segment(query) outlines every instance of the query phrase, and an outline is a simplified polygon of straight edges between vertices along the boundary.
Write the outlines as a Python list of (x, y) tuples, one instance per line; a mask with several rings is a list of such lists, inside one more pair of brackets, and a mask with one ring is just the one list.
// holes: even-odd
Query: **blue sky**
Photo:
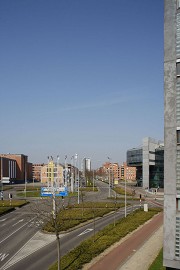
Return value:
[(157, 0), (25, 0), (0, 0), (0, 34), (1, 38), (0, 47), (0, 127), (0, 153), (20, 153), (27, 154), (30, 162), (47, 162), (47, 155), (59, 156), (62, 163), (66, 154), (69, 162), (72, 155), (77, 153), (80, 160), (84, 157), (90, 157), (94, 166), (99, 166), (110, 157), (113, 162), (121, 163), (126, 160), (126, 153), (127, 149), (141, 145), (143, 137), (149, 136), (159, 140), (163, 140), (164, 125), (163, 112), (163, 1)]

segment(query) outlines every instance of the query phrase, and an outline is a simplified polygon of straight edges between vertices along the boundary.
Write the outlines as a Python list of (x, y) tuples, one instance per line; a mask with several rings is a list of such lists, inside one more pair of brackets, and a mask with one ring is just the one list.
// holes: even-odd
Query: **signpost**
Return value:
[(41, 187), (41, 195), (42, 197), (53, 196), (53, 194), (56, 196), (68, 196), (68, 194), (67, 187)]

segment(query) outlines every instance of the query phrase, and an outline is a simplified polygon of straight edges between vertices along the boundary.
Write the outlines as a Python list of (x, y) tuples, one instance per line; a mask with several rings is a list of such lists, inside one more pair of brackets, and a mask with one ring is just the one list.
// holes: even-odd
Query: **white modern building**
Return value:
[(89, 158), (84, 158), (82, 161), (82, 170), (84, 177), (86, 172), (87, 171), (91, 171), (91, 159)]

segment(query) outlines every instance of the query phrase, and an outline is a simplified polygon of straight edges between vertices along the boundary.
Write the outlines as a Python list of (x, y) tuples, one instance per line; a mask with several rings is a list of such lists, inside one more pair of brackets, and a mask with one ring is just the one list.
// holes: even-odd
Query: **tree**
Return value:
[(65, 207), (64, 203), (64, 199), (60, 197), (55, 197), (54, 193), (53, 196), (44, 198), (40, 200), (36, 200), (36, 201), (32, 203), (31, 208), (32, 211), (35, 216), (36, 221), (40, 224), (42, 229), (50, 227), (54, 232), (56, 236), (57, 245), (58, 261), (58, 270), (62, 269), (61, 268), (60, 261), (61, 256), (60, 249), (60, 237), (61, 225), (59, 221), (60, 217), (60, 211)]

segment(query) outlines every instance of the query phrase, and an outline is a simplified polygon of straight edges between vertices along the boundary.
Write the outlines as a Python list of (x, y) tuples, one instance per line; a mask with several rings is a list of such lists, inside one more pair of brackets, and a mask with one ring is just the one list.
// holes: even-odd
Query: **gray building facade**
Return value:
[(164, 0), (164, 99), (164, 141), (165, 145), (164, 154), (164, 232), (163, 255), (163, 264), (169, 269), (180, 269), (180, 143), (179, 139), (180, 127), (180, 0)]
[(148, 137), (147, 137), (143, 139), (143, 143), (141, 147), (138, 148), (134, 148), (127, 151), (127, 165), (130, 166), (135, 166), (137, 171), (136, 170), (137, 185), (146, 188), (151, 188), (164, 187), (164, 145), (162, 141), (156, 141), (155, 139)]

